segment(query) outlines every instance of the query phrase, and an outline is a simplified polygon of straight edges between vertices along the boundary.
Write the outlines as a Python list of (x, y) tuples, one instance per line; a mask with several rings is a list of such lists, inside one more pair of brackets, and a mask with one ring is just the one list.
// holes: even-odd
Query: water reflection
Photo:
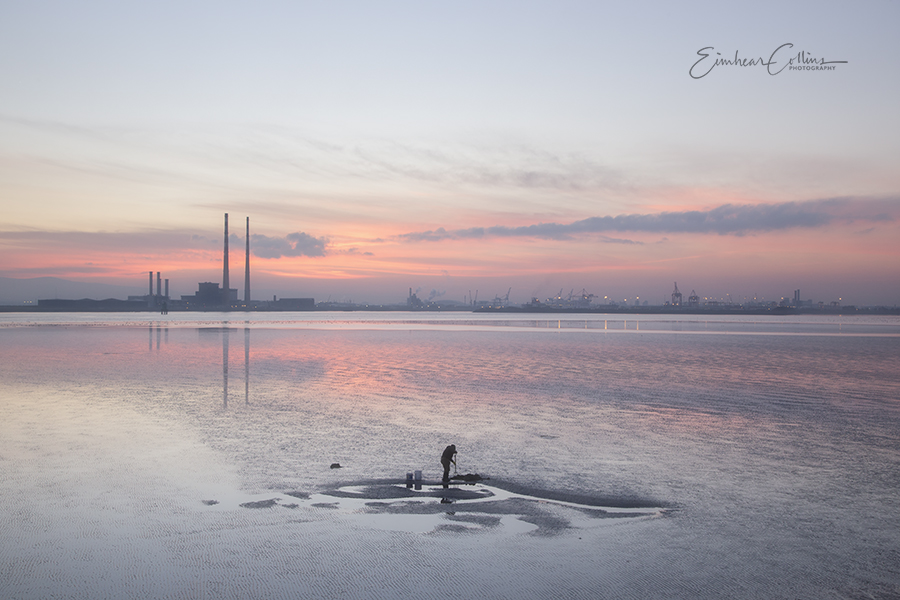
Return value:
[(249, 405), (249, 382), (250, 348), (250, 329), (245, 326), (244, 333), (244, 362), (245, 370), (244, 368), (245, 390), (245, 404)]
[[(222, 386), (223, 390), (223, 407), (228, 408), (229, 343), (229, 339), (232, 329), (224, 326), (221, 330), (222, 334), (222, 364), (223, 382)], [(244, 395), (245, 405), (249, 405), (249, 386), (250, 364), (250, 328), (244, 327)]]
[(154, 351), (154, 336), (155, 338), (155, 348), (158, 352), (163, 343), (168, 344), (169, 339), (169, 327), (158, 323), (148, 323), (148, 336), (149, 350)]
[(230, 330), (227, 328), (222, 328), (222, 347), (223, 357), (222, 361), (223, 369), (223, 407), (227, 409), (228, 401), (228, 362), (229, 336)]

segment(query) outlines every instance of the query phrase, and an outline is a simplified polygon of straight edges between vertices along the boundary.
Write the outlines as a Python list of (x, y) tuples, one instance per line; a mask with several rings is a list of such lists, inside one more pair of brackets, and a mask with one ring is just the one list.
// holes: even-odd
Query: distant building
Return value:
[[(182, 295), (180, 300), (184, 303), (187, 310), (201, 310), (206, 308), (223, 307), (223, 290), (218, 283), (206, 282), (198, 283), (199, 290), (192, 295)], [(238, 289), (229, 289), (228, 300), (227, 306), (237, 303), (237, 299)]]
[(163, 294), (161, 273), (157, 271), (156, 276), (157, 285), (155, 294), (153, 284), (153, 271), (149, 271), (149, 287), (148, 294), (139, 296), (132, 295), (128, 296), (128, 302), (136, 302), (140, 301), (145, 303), (147, 308), (153, 309), (162, 307), (169, 302), (169, 279), (165, 279), (165, 291)]
[(273, 298), (273, 300), (269, 305), (270, 310), (287, 311), (300, 311), (315, 310), (315, 303), (314, 298), (280, 298), (282, 299)]
[(407, 307), (411, 309), (419, 309), (424, 307), (424, 302), (418, 298), (417, 294), (413, 293), (412, 288), (409, 288), (409, 295), (407, 301)]

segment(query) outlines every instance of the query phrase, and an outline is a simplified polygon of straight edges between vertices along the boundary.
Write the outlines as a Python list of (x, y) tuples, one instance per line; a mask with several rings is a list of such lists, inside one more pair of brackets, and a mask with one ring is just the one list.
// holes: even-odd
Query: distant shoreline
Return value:
[(717, 308), (701, 307), (695, 308), (656, 306), (654, 307), (602, 307), (581, 309), (575, 308), (554, 308), (510, 307), (491, 309), (477, 309), (472, 312), (485, 313), (559, 314), (613, 314), (684, 315), (769, 315), (773, 316), (806, 315), (818, 315), (822, 314), (833, 315), (872, 314), (900, 315), (900, 307), (858, 307), (854, 306), (817, 308), (813, 307), (774, 307), (770, 308), (752, 307), (725, 307)]
[[(900, 307), (811, 307), (774, 307), (770, 308), (748, 307), (668, 307), (664, 306), (630, 307), (607, 306), (587, 308), (519, 307), (482, 308), (460, 307), (430, 307), (413, 309), (397, 305), (351, 305), (339, 306), (330, 305), (305, 310), (273, 308), (258, 308), (254, 309), (213, 307), (206, 309), (179, 310), (169, 309), (173, 313), (233, 312), (238, 313), (300, 312), (405, 312), (424, 313), (451, 312), (503, 314), (624, 314), (690, 316), (695, 315), (749, 315), (766, 316), (817, 315), (845, 316), (854, 315), (900, 315)], [(0, 313), (160, 313), (159, 309), (137, 308), (107, 307), (97, 300), (94, 306), (74, 306), (70, 308), (8, 305), (0, 305)]]

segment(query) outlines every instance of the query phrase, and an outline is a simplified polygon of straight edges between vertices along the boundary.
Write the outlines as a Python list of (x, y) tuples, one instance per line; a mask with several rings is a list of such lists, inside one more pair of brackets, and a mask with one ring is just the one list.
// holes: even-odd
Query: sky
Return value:
[(801, 290), (801, 299), (862, 305), (900, 305), (900, 47), (898, 2), (773, 2), (299, 2), (57, 2), (0, 1), (0, 278), (50, 278), (133, 287), (135, 294), (147, 293), (147, 271), (162, 272), (174, 297), (195, 293), (199, 281), (222, 281), (223, 215), (230, 214), (231, 284), (243, 292), (245, 218), (250, 217), (253, 298), (314, 297), (317, 301), (404, 302), (411, 288), (423, 298), (460, 301), (508, 295), (516, 303), (584, 290), (600, 301), (663, 303), (677, 284), (682, 292), (719, 300), (779, 300)]

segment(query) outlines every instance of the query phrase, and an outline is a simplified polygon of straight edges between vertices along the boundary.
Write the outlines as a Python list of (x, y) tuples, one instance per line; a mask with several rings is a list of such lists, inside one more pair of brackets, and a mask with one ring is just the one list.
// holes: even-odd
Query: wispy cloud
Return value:
[(187, 249), (206, 250), (220, 248), (221, 240), (211, 239), (184, 229), (151, 229), (113, 232), (105, 231), (61, 231), (29, 229), (18, 231), (0, 231), (0, 243), (31, 252), (49, 251), (64, 254), (86, 250), (116, 253), (120, 252), (157, 254), (176, 249)]
[[(890, 214), (880, 210), (884, 203), (880, 200), (836, 198), (804, 202), (791, 202), (775, 204), (741, 205), (727, 204), (707, 210), (669, 211), (652, 214), (630, 214), (614, 216), (596, 216), (568, 223), (543, 223), (513, 227), (501, 225), (449, 230), (442, 228), (398, 235), (397, 240), (405, 242), (439, 241), (443, 240), (514, 237), (530, 237), (555, 240), (568, 240), (584, 234), (599, 234), (611, 232), (652, 233), (686, 233), (732, 235), (741, 235), (799, 228), (818, 228), (840, 221), (859, 221), (874, 222), (895, 220)], [(606, 238), (610, 243), (634, 243), (629, 240)], [(854, 214), (852, 209), (864, 209)]]
[[(185, 230), (151, 230), (119, 232), (42, 231), (36, 230), (23, 231), (0, 231), (0, 243), (38, 253), (46, 251), (55, 252), (90, 251), (94, 252), (160, 255), (194, 250), (202, 252), (221, 252), (223, 241)], [(275, 258), (295, 256), (318, 257), (327, 254), (328, 239), (324, 237), (318, 238), (304, 232), (294, 232), (281, 237), (251, 234), (251, 250), (253, 255), (263, 258)], [(244, 237), (232, 234), (228, 237), (233, 252), (243, 248)]]
[(618, 170), (576, 153), (557, 153), (531, 148), (523, 144), (501, 147), (481, 147), (447, 146), (437, 150), (433, 145), (423, 146), (395, 143), (356, 145), (351, 154), (370, 172), (385, 177), (425, 182), (448, 186), (473, 186), (485, 188), (507, 188), (525, 190), (541, 190), (576, 191), (623, 188), (628, 185), (624, 174)]
[(448, 188), (467, 188), (571, 191), (620, 189), (631, 185), (624, 172), (579, 152), (553, 152), (521, 142), (464, 143), (444, 140), (402, 141), (380, 138), (325, 139), (295, 128), (262, 126), (207, 129), (202, 127), (139, 128), (87, 127), (62, 122), (26, 119), (0, 114), (0, 126), (31, 142), (37, 153), (31, 157), (54, 167), (121, 180), (140, 181), (156, 185), (178, 185), (261, 188), (274, 192), (284, 189), (297, 191), (296, 180), (331, 183), (337, 179), (345, 183), (414, 182)]

